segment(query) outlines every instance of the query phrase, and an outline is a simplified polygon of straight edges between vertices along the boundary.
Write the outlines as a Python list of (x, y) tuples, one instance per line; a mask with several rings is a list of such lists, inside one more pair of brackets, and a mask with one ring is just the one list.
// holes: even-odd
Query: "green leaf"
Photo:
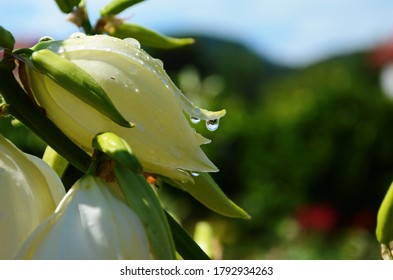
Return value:
[(110, 3), (103, 7), (100, 11), (101, 16), (114, 15), (115, 15), (136, 4), (145, 1), (143, 0), (112, 0)]
[(144, 27), (137, 25), (129, 23), (124, 23), (117, 26), (110, 30), (108, 30), (110, 35), (122, 39), (131, 37), (136, 39), (144, 46), (159, 48), (164, 49), (170, 49), (180, 47), (194, 43), (194, 39), (190, 38), (177, 38), (166, 36), (154, 31)]
[(58, 6), (63, 13), (69, 13), (73, 10), (75, 6), (78, 6), (81, 1), (82, 0), (55, 0)]
[(114, 160), (118, 163), (124, 166), (137, 173), (142, 173), (142, 167), (136, 157), (130, 155), (132, 151), (128, 144), (127, 144), (125, 140), (113, 133), (107, 132), (98, 134), (94, 137), (92, 146), (96, 149), (101, 151)]
[(181, 255), (184, 260), (210, 260), (209, 256), (204, 252), (192, 238), (177, 222), (170, 214), (166, 213), (166, 216), (171, 229), (175, 244), (177, 252)]
[(15, 44), (15, 40), (12, 34), (12, 33), (0, 26), (0, 50), (3, 49), (7, 49), (12, 50)]
[(121, 114), (116, 108), (100, 85), (86, 72), (75, 64), (68, 60), (49, 50), (44, 49), (42, 50), (36, 51), (32, 54), (30, 59), (36, 69), (40, 71), (49, 77), (55, 82), (67, 90), (81, 100), (85, 102), (118, 124), (125, 127), (131, 127), (131, 125)]
[(377, 219), (376, 236), (378, 241), (384, 244), (389, 244), (389, 242), (393, 241), (393, 183), (392, 183), (385, 196), (382, 202), (377, 215)]
[(175, 248), (173, 238), (166, 217), (158, 199), (151, 186), (147, 182), (143, 175), (135, 173), (122, 165), (115, 165), (115, 173), (116, 179), (122, 191), (129, 206), (134, 210), (141, 220), (144, 225), (148, 235), (155, 258), (160, 259), (175, 259)]
[(238, 206), (231, 200), (227, 197), (219, 187), (211, 176), (207, 173), (201, 173), (198, 177), (193, 177), (194, 183), (190, 182), (184, 183), (167, 178), (162, 178), (164, 182), (181, 189), (191, 194), (195, 198), (207, 207), (212, 210), (222, 215), (230, 217), (237, 218), (250, 219), (251, 217), (243, 209)]

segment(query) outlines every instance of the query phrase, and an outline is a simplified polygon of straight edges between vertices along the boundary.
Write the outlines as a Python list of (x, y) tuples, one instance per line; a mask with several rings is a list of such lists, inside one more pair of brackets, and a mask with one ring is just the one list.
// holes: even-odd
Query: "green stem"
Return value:
[(87, 35), (93, 35), (93, 28), (90, 21), (85, 3), (85, 1), (81, 1), (78, 7), (80, 14), (81, 12), (82, 20), (82, 24), (81, 26)]
[(11, 70), (9, 69), (0, 69), (0, 93), (9, 105), (9, 112), (18, 119), (36, 134), (44, 141), (74, 166), (82, 171), (86, 171), (91, 160), (89, 155), (88, 155), (74, 143), (58, 128), (47, 118), (43, 114), (31, 101), (15, 79)]

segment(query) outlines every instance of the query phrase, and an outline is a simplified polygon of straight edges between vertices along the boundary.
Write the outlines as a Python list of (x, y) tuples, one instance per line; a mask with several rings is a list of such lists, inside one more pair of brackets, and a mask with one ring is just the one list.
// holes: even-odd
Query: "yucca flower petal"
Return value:
[(24, 153), (0, 134), (0, 259), (11, 259), (20, 245), (37, 226), (45, 219), (52, 214), (57, 205), (65, 194), (65, 191), (60, 179), (52, 169), (47, 164), (37, 157)]
[(135, 128), (125, 128), (116, 124), (98, 111), (74, 96), (47, 76), (26, 64), (25, 68), (28, 78), (28, 83), (24, 87), (32, 93), (37, 103), (44, 108), (48, 117), (76, 143), (88, 152), (92, 152), (91, 142), (95, 134), (106, 131), (115, 133), (127, 141), (146, 172), (160, 174), (174, 179), (186, 181), (192, 179), (189, 172), (213, 172), (218, 171), (199, 146), (210, 141), (194, 131), (184, 115), (184, 111), (195, 119), (203, 119), (209, 123), (215, 123), (225, 114), (225, 110), (212, 112), (196, 107), (187, 99), (173, 83), (164, 70), (161, 62), (153, 58), (141, 49), (137, 41), (133, 39), (120, 39), (104, 35), (88, 36), (79, 35), (63, 41), (42, 42), (36, 45), (32, 50), (48, 49), (69, 60), (88, 73), (105, 91), (117, 109), (126, 120), (135, 124)]
[(22, 246), (16, 257), (18, 259), (151, 259), (147, 234), (140, 220), (134, 211), (112, 193), (107, 184), (97, 177), (87, 175), (76, 182), (61, 202), (53, 215), (41, 224)]

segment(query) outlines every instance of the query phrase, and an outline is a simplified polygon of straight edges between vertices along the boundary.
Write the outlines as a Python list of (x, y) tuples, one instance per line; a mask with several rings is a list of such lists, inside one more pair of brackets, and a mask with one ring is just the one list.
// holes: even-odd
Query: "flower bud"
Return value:
[(121, 115), (128, 121), (135, 124), (134, 128), (122, 127), (112, 121), (101, 112), (77, 98), (62, 86), (57, 83), (44, 72), (39, 72), (28, 64), (21, 68), (26, 70), (27, 78), (24, 85), (26, 90), (34, 96), (36, 102), (45, 109), (47, 115), (65, 134), (86, 151), (92, 153), (91, 141), (96, 134), (102, 132), (112, 132), (125, 139), (141, 163), (146, 172), (160, 174), (174, 179), (186, 181), (192, 179), (191, 172), (214, 172), (218, 170), (200, 148), (201, 144), (209, 143), (209, 140), (196, 133), (185, 117), (183, 111), (195, 119), (204, 119), (209, 123), (218, 121), (225, 114), (225, 110), (217, 112), (212, 112), (196, 107), (180, 92), (167, 75), (162, 66), (162, 62), (153, 58), (141, 49), (137, 41), (129, 38), (123, 40), (113, 37), (100, 35), (92, 36), (85, 36), (80, 34), (64, 41), (52, 41), (38, 43), (32, 50), (47, 49), (70, 61), (88, 73), (104, 90)]
[(52, 169), (47, 164), (37, 157), (23, 153), (12, 143), (0, 135), (0, 259), (11, 259), (20, 245), (35, 228), (45, 219), (52, 214), (57, 205), (65, 194), (65, 191), (60, 179)]
[(41, 224), (26, 241), (17, 254), (17, 259), (151, 259), (148, 237), (141, 221), (131, 208), (113, 194), (108, 185), (97, 177), (87, 175), (76, 182), (66, 195), (59, 205), (54, 214)]

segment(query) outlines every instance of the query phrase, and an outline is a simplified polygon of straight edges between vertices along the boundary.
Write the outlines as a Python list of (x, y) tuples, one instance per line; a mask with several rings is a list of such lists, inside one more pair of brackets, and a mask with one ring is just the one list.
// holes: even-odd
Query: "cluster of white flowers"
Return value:
[(56, 174), (45, 162), (38, 158), (22, 152), (12, 143), (0, 135), (0, 195), (1, 199), (0, 210), (0, 238), (1, 244), (0, 259), (147, 259), (151, 258), (148, 239), (143, 225), (132, 209), (112, 193), (106, 183), (97, 177), (87, 176), (81, 179), (65, 194), (64, 187)]
[[(163, 176), (181, 184), (193, 184), (197, 174), (218, 171), (213, 163), (209, 160), (199, 146), (210, 141), (195, 131), (189, 124), (204, 119), (209, 129), (215, 129), (221, 116), (225, 116), (225, 111), (211, 112), (194, 106), (177, 88), (165, 72), (161, 61), (154, 59), (141, 49), (139, 43), (133, 39), (120, 39), (104, 35), (87, 36), (78, 32), (62, 42), (46, 38), (33, 47), (28, 63), (20, 62), (19, 71), (24, 90), (45, 112), (47, 117), (73, 141), (90, 155), (94, 152), (92, 141), (101, 132), (111, 132), (121, 137), (132, 150), (145, 172)], [(0, 135), (0, 259), (146, 259), (160, 257), (175, 257), (174, 252), (156, 255), (146, 218), (141, 218), (141, 212), (135, 211), (114, 188), (116, 180), (110, 183), (92, 174), (85, 175), (66, 193), (59, 177), (44, 161), (22, 152), (4, 137)], [(218, 187), (212, 191), (226, 199)], [(187, 120), (184, 113), (188, 113), (192, 120)], [(198, 192), (196, 198), (204, 197)], [(234, 208), (229, 200), (228, 205)]]

